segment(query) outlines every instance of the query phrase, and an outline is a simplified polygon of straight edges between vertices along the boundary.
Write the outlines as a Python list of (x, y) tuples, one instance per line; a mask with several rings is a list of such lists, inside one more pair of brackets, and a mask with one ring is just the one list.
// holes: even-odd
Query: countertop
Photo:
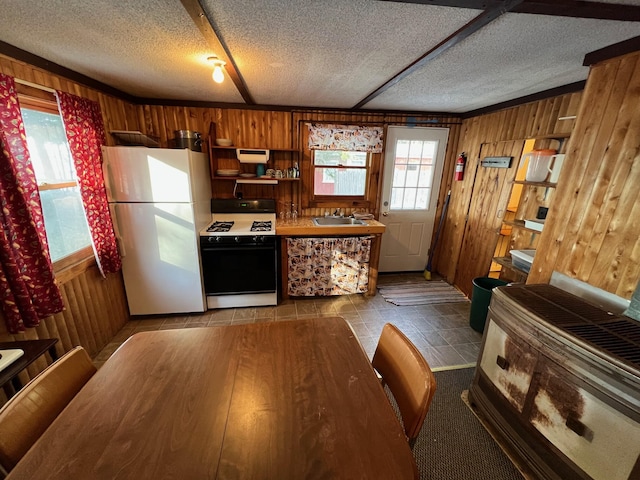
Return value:
[(312, 217), (301, 217), (294, 223), (286, 223), (279, 219), (276, 222), (276, 235), (283, 236), (321, 236), (344, 235), (355, 236), (371, 234), (383, 234), (387, 226), (375, 220), (364, 220), (366, 225), (346, 225), (324, 226), (317, 226), (313, 224)]

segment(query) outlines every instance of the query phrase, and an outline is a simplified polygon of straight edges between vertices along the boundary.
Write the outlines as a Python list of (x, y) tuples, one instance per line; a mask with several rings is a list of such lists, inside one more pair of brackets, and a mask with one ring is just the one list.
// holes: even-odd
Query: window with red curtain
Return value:
[(105, 136), (103, 122), (99, 104), (97, 102), (60, 91), (56, 91), (59, 108), (61, 114), (74, 164), (98, 265), (103, 275), (121, 270), (121, 259), (118, 251), (107, 199), (102, 172), (102, 158), (101, 147), (105, 142)]
[(1, 305), (9, 333), (17, 333), (38, 325), (41, 319), (63, 310), (63, 300), (54, 278), (51, 260), (49, 256), (41, 204), (36, 180), (31, 164), (14, 79), (4, 74), (0, 74), (0, 195), (2, 228), (0, 232), (0, 283)]

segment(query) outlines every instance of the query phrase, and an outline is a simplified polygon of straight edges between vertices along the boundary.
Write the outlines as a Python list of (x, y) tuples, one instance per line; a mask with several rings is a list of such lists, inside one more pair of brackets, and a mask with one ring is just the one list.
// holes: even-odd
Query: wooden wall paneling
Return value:
[(535, 219), (536, 217), (538, 207), (550, 207), (555, 192), (554, 188), (528, 186), (523, 189), (520, 203), (515, 218), (519, 220)]
[(637, 241), (640, 233), (637, 216), (639, 173), (640, 128), (636, 116), (640, 84), (638, 73), (640, 53), (604, 62), (591, 68), (583, 96), (583, 100), (558, 185), (557, 199), (548, 214), (554, 219), (549, 229), (545, 228), (528, 282), (547, 282), (553, 269), (629, 299), (640, 277)]
[[(606, 113), (602, 120), (609, 128), (599, 128), (598, 136), (602, 138), (594, 147), (594, 156), (588, 161), (601, 163), (598, 177), (593, 186), (588, 208), (584, 209), (580, 235), (577, 240), (581, 245), (588, 241), (588, 247), (581, 252), (577, 274), (578, 278), (589, 278), (592, 270), (599, 267), (594, 261), (601, 251), (606, 236), (625, 229), (628, 222), (615, 225), (613, 219), (617, 208), (631, 198), (631, 203), (625, 205), (624, 211), (629, 212), (634, 205), (637, 196), (631, 192), (626, 197), (622, 197), (625, 185), (632, 177), (633, 157), (628, 156), (626, 152), (640, 145), (638, 135), (640, 123), (636, 110), (628, 106), (639, 103), (639, 95), (633, 91), (638, 89), (640, 82), (630, 80), (639, 74), (640, 64), (636, 62), (622, 62), (610, 97)], [(615, 117), (611, 114), (612, 109), (617, 111)]]
[[(459, 125), (450, 125), (448, 144), (445, 154), (444, 166), (441, 179), (441, 183), (437, 207), (435, 216), (436, 222), (434, 227), (437, 229), (439, 224), (447, 194), (451, 190), (453, 196), (453, 190), (455, 163), (457, 156), (460, 152), (457, 150), (461, 127)], [(439, 259), (442, 258), (442, 252), (446, 247), (443, 238), (446, 227), (446, 221), (442, 227), (438, 241), (438, 245), (433, 245), (436, 240), (435, 235), (435, 231), (432, 237), (432, 244), (430, 247), (433, 251), (432, 268), (432, 272), (440, 271), (439, 263)]]
[(515, 132), (517, 116), (517, 109), (509, 109), (505, 111), (506, 115), (505, 119), (504, 134), (505, 138), (516, 138)]
[(515, 118), (515, 123), (513, 131), (511, 138), (526, 138), (526, 126), (528, 115), (529, 110), (532, 108), (532, 104), (525, 104), (514, 108)]
[(84, 325), (86, 338), (84, 341), (90, 345), (88, 352), (91, 357), (95, 356), (100, 350), (102, 346), (100, 330), (97, 324), (97, 321), (93, 313), (89, 295), (83, 296), (85, 284), (79, 276), (67, 283), (72, 289), (76, 298), (76, 306), (80, 320)]
[[(519, 228), (514, 228), (511, 233), (509, 250), (516, 249), (520, 250), (523, 249), (537, 249), (540, 237), (540, 234), (536, 233), (532, 233), (523, 229)], [(508, 270), (507, 268), (502, 270)]]
[[(448, 173), (451, 184), (451, 199), (440, 240), (441, 244), (433, 263), (435, 269), (448, 283), (454, 283), (456, 271), (465, 230), (469, 205), (473, 188), (477, 160), (481, 143), (478, 139), (480, 132), (478, 128), (478, 119), (473, 119), (464, 122), (460, 130), (460, 138), (457, 149), (453, 154), (450, 161), (455, 162), (458, 154), (465, 151), (467, 155), (467, 161), (463, 181), (453, 181), (453, 169), (449, 169)], [(462, 138), (469, 140), (463, 143)]]
[(84, 292), (88, 293), (87, 297), (83, 297), (84, 303), (91, 326), (91, 331), (96, 339), (96, 343), (98, 348), (94, 355), (100, 352), (101, 346), (106, 345), (113, 336), (110, 332), (108, 317), (104, 321), (100, 321), (102, 316), (100, 308), (100, 299), (98, 295), (96, 286), (97, 282), (101, 281), (100, 276), (95, 276), (97, 272), (93, 269), (89, 269), (85, 275), (77, 277), (79, 288)]
[(553, 133), (553, 129), (557, 120), (561, 104), (561, 99), (557, 97), (548, 99), (548, 108), (543, 117), (543, 121), (541, 125), (540, 131), (542, 135), (547, 135)]
[(70, 311), (73, 317), (75, 326), (76, 326), (80, 343), (88, 352), (90, 356), (98, 351), (98, 347), (93, 336), (90, 331), (90, 326), (87, 322), (87, 316), (85, 311), (83, 311), (81, 302), (76, 292), (72, 281), (70, 281), (61, 286), (66, 291), (66, 298), (68, 302), (66, 306)]
[[(638, 193), (638, 187), (640, 180), (640, 167), (636, 166), (621, 196), (616, 209), (610, 216), (610, 220), (606, 233), (603, 237), (602, 243), (593, 248), (601, 247), (598, 251), (594, 253), (592, 267), (588, 269), (587, 281), (591, 284), (625, 298), (630, 299), (640, 279), (640, 258), (632, 256), (637, 250), (640, 243), (640, 201)], [(586, 262), (592, 259), (587, 257)]]
[(71, 349), (75, 344), (74, 344), (70, 333), (70, 329), (65, 320), (63, 313), (64, 311), (52, 316), (44, 321), (55, 323), (58, 334), (57, 338), (59, 339), (59, 345), (56, 345), (56, 350), (59, 356), (65, 352)]
[[(83, 345), (81, 341), (82, 336), (78, 325), (74, 320), (74, 316), (72, 311), (70, 308), (70, 303), (66, 289), (61, 287), (61, 291), (65, 307), (64, 310), (56, 315), (66, 327), (69, 334), (70, 344), (63, 343), (62, 350), (61, 352), (58, 348), (58, 353), (62, 353), (69, 350), (77, 345)], [(64, 343), (64, 338), (61, 339)]]
[(129, 312), (124, 283), (122, 275), (108, 275), (104, 282), (103, 290), (106, 299), (105, 301), (109, 308), (105, 308), (101, 307), (103, 313), (109, 320), (112, 326), (114, 333), (120, 330), (129, 318)]
[[(566, 223), (561, 234), (557, 241), (562, 242), (565, 237), (571, 242), (577, 237), (585, 211), (584, 206), (588, 204), (588, 200), (592, 193), (592, 188), (585, 188), (581, 185), (593, 185), (597, 180), (601, 166), (601, 157), (603, 145), (601, 140), (597, 149), (597, 135), (588, 135), (586, 139), (582, 131), (597, 131), (600, 127), (602, 117), (604, 116), (610, 93), (609, 85), (613, 83), (618, 69), (611, 66), (601, 72), (604, 76), (601, 82), (592, 83), (597, 90), (596, 97), (590, 103), (589, 108), (584, 108), (580, 115), (582, 129), (577, 127), (570, 142), (565, 163), (569, 167), (561, 173), (564, 183), (559, 183), (560, 196), (565, 202), (558, 202), (562, 213), (549, 212), (555, 227), (560, 218), (564, 215)], [(577, 273), (576, 256), (570, 254), (561, 256), (558, 263), (554, 260), (549, 263), (554, 265), (557, 270), (573, 276)], [(574, 196), (561, 195), (573, 184), (572, 191), (577, 192)], [(586, 96), (592, 97), (589, 91), (585, 90)], [(583, 137), (583, 142), (577, 141), (579, 137)], [(565, 214), (571, 212), (569, 217)]]
[[(538, 135), (546, 136), (556, 134), (564, 136), (570, 133), (576, 120), (558, 120), (558, 116), (576, 115), (582, 98), (583, 92), (576, 92), (545, 101), (533, 102), (501, 111), (465, 119), (459, 130), (457, 152), (466, 151), (472, 159), (479, 151), (479, 144), (511, 140), (523, 140)], [(470, 185), (467, 172), (464, 182), (452, 182), (452, 197), (441, 238), (442, 245), (436, 251), (436, 256), (433, 263), (436, 267), (436, 271), (448, 281), (455, 283), (455, 273), (458, 268), (458, 263), (466, 261), (460, 255), (463, 243), (466, 216), (471, 200), (472, 182)], [(552, 140), (541, 140), (535, 147), (543, 149), (542, 145), (547, 145), (551, 148), (557, 148), (557, 142)], [(519, 156), (513, 160), (519, 162)]]
[[(638, 270), (639, 259), (632, 254), (640, 238), (640, 202), (638, 185), (640, 185), (640, 163), (638, 153), (640, 145), (640, 118), (629, 108), (622, 108), (608, 148), (602, 159), (603, 164), (611, 167), (606, 169), (610, 177), (605, 179), (607, 189), (602, 198), (602, 204), (598, 212), (594, 212), (594, 227), (583, 266), (593, 265), (578, 271), (578, 279), (588, 274), (591, 282), (601, 281), (601, 287), (630, 299), (638, 279)], [(637, 70), (630, 85), (627, 105), (639, 104)], [(624, 271), (629, 272), (635, 271), (635, 279), (631, 273), (624, 283), (621, 277)], [(605, 271), (609, 272), (604, 276), (600, 273)], [(595, 184), (594, 191), (599, 186)]]
[[(630, 247), (625, 253), (625, 259), (622, 263), (622, 268), (618, 268), (619, 278), (618, 287), (615, 292), (618, 295), (629, 300), (633, 296), (633, 291), (629, 292), (633, 285), (637, 286), (640, 282), (640, 236), (636, 233), (639, 229), (637, 225), (632, 230), (631, 227), (627, 233), (630, 239), (635, 234), (635, 244), (632, 249)], [(634, 204), (634, 210), (632, 213), (636, 215), (634, 219), (639, 217), (638, 208), (640, 204), (640, 199)]]
[(536, 136), (545, 135), (550, 132), (549, 125), (555, 110), (557, 116), (557, 108), (554, 99), (545, 99), (539, 103), (538, 108), (537, 123), (534, 131), (532, 136)]
[[(27, 370), (24, 374), (26, 379), (34, 377), (41, 371), (45, 369), (51, 361), (48, 356), (42, 356), (35, 360), (32, 364), (27, 367)], [(42, 321), (39, 325), (32, 330), (36, 331), (31, 333), (36, 333), (31, 338), (58, 338), (55, 332), (49, 329), (46, 321)]]
[(476, 172), (465, 234), (463, 240), (461, 257), (455, 274), (455, 284), (464, 293), (470, 297), (472, 289), (472, 282), (474, 278), (487, 275), (496, 247), (500, 230), (511, 190), (510, 183), (515, 177), (517, 167), (514, 163), (509, 169), (482, 167), (479, 161), (487, 156), (512, 156), (519, 159), (525, 141), (510, 141), (483, 145), (476, 163)]

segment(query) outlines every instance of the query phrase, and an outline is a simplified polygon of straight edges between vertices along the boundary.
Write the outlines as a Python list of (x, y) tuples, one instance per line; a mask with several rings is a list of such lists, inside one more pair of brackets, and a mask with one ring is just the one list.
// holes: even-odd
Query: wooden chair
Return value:
[(86, 351), (81, 347), (76, 347), (64, 355), (34, 378), (11, 398), (0, 410), (0, 466), (6, 473), (12, 469), (86, 383), (95, 373), (96, 369)]
[(383, 384), (387, 384), (399, 408), (406, 436), (412, 449), (421, 429), (436, 389), (436, 382), (435, 377), (427, 362), (412, 342), (394, 325), (387, 323), (383, 328), (372, 362), (373, 367), (381, 375)]

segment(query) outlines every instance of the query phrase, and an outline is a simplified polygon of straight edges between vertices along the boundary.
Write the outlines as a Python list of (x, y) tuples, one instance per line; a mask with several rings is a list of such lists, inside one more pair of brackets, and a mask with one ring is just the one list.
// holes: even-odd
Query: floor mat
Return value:
[(446, 282), (441, 280), (437, 281), (427, 281), (423, 279), (409, 282), (405, 282), (393, 284), (387, 284), (379, 286), (379, 292), (386, 301), (399, 306), (407, 306), (446, 303), (463, 302), (469, 301), (464, 294)]
[(522, 480), (523, 476), (506, 455), (461, 398), (461, 394), (470, 387), (473, 378), (474, 368), (459, 369), (435, 372), (437, 387), (433, 401), (413, 450), (421, 480), (431, 479), (436, 480)]

